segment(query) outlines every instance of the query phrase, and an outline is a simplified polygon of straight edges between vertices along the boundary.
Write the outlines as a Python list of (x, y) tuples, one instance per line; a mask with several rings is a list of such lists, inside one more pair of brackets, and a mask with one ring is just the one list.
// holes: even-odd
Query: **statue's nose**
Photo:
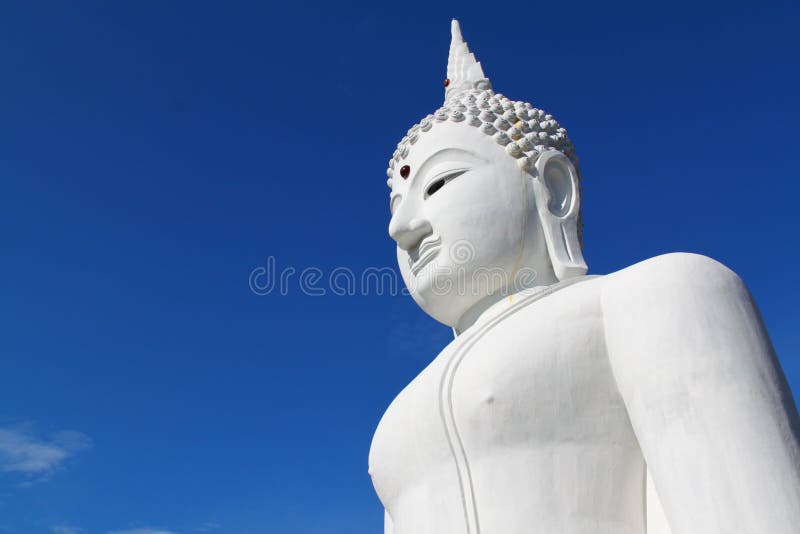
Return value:
[(432, 233), (432, 228), (429, 222), (424, 219), (415, 218), (403, 220), (396, 218), (392, 218), (389, 227), (389, 234), (397, 243), (400, 248), (407, 251), (416, 247), (424, 238)]

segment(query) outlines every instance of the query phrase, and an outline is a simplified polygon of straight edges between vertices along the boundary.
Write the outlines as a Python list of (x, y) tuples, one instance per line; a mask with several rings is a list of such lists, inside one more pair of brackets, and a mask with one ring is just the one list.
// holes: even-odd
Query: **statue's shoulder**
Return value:
[(697, 277), (710, 278), (737, 276), (734, 272), (723, 264), (709, 257), (693, 253), (677, 252), (657, 256), (640, 262), (618, 271), (605, 276), (605, 280), (626, 279), (632, 280), (658, 278), (664, 282), (669, 283)]
[(744, 289), (744, 285), (736, 273), (721, 263), (709, 257), (692, 253), (672, 253), (654, 257), (603, 277), (603, 288), (602, 293), (604, 299), (617, 299), (621, 297), (653, 303), (653, 299), (659, 297), (672, 301), (679, 301), (691, 295), (694, 301), (700, 294), (712, 299), (717, 295), (729, 294), (733, 291), (740, 291)]

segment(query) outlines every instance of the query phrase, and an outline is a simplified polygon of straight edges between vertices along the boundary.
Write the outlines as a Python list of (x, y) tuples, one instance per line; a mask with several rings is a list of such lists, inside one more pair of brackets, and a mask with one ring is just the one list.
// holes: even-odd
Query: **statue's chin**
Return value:
[(412, 297), (422, 310), (436, 320), (448, 326), (455, 327), (465, 313), (491, 295), (499, 294), (505, 290), (505, 283), (510, 277), (508, 268), (501, 266), (513, 262), (513, 259), (503, 258), (490, 258), (484, 262), (496, 266), (492, 268), (481, 267), (477, 264), (469, 263), (461, 265), (438, 262), (433, 262), (415, 274), (407, 266), (407, 261), (399, 263), (403, 279)]
[(423, 311), (437, 321), (453, 328), (457, 323), (461, 315), (461, 307), (464, 305), (451, 297), (435, 294), (424, 294), (416, 291), (411, 293), (413, 298)]
[(413, 279), (412, 284), (407, 280), (407, 285), (412, 297), (424, 312), (439, 322), (452, 327), (456, 325), (463, 314), (484, 297), (483, 295), (472, 295), (459, 288), (458, 280), (439, 277), (434, 281), (432, 277), (422, 274)]

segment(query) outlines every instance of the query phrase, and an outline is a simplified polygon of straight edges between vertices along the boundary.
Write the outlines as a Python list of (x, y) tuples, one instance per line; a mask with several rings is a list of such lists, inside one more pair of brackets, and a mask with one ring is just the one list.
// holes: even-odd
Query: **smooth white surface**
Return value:
[(648, 469), (646, 485), (646, 515), (647, 521), (646, 530), (647, 534), (671, 534), (671, 530), (658, 494), (653, 482), (652, 477)]
[[(431, 316), (454, 327), (459, 335), (391, 402), (376, 431), (369, 456), (370, 475), (386, 511), (385, 532), (395, 534), (518, 534), (536, 532), (567, 534), (715, 534), (744, 533), (797, 534), (800, 530), (800, 424), (795, 406), (756, 307), (741, 280), (726, 267), (706, 257), (681, 253), (656, 257), (607, 276), (587, 277), (578, 239), (579, 177), (572, 158), (555, 147), (540, 147), (524, 156), (515, 155), (492, 135), (465, 120), (441, 120), (404, 145), (390, 173), (392, 216), (388, 232), (397, 243), (399, 267), (415, 301)], [(464, 46), (457, 54), (468, 80), (484, 73)], [(527, 268), (536, 275), (521, 280), (515, 275)], [(430, 185), (444, 178), (444, 184), (430, 195)], [(411, 169), (406, 179), (399, 174), (405, 164)], [(458, 291), (461, 278), (468, 281), (464, 291)]]

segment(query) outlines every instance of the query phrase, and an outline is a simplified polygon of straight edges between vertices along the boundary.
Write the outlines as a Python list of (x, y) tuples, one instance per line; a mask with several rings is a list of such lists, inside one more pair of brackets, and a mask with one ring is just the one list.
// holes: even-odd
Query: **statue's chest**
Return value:
[(464, 484), (469, 462), (508, 447), (534, 448), (566, 440), (579, 441), (609, 431), (603, 427), (601, 414), (619, 398), (604, 355), (599, 314), (583, 308), (577, 314), (554, 298), (552, 302), (502, 316), (468, 332), (452, 343), (395, 399), (383, 417), (374, 437), (370, 458), (371, 473), (381, 499), (390, 499), (406, 486), (436, 483), (437, 476), (445, 486), (451, 476), (461, 479), (459, 486)]

